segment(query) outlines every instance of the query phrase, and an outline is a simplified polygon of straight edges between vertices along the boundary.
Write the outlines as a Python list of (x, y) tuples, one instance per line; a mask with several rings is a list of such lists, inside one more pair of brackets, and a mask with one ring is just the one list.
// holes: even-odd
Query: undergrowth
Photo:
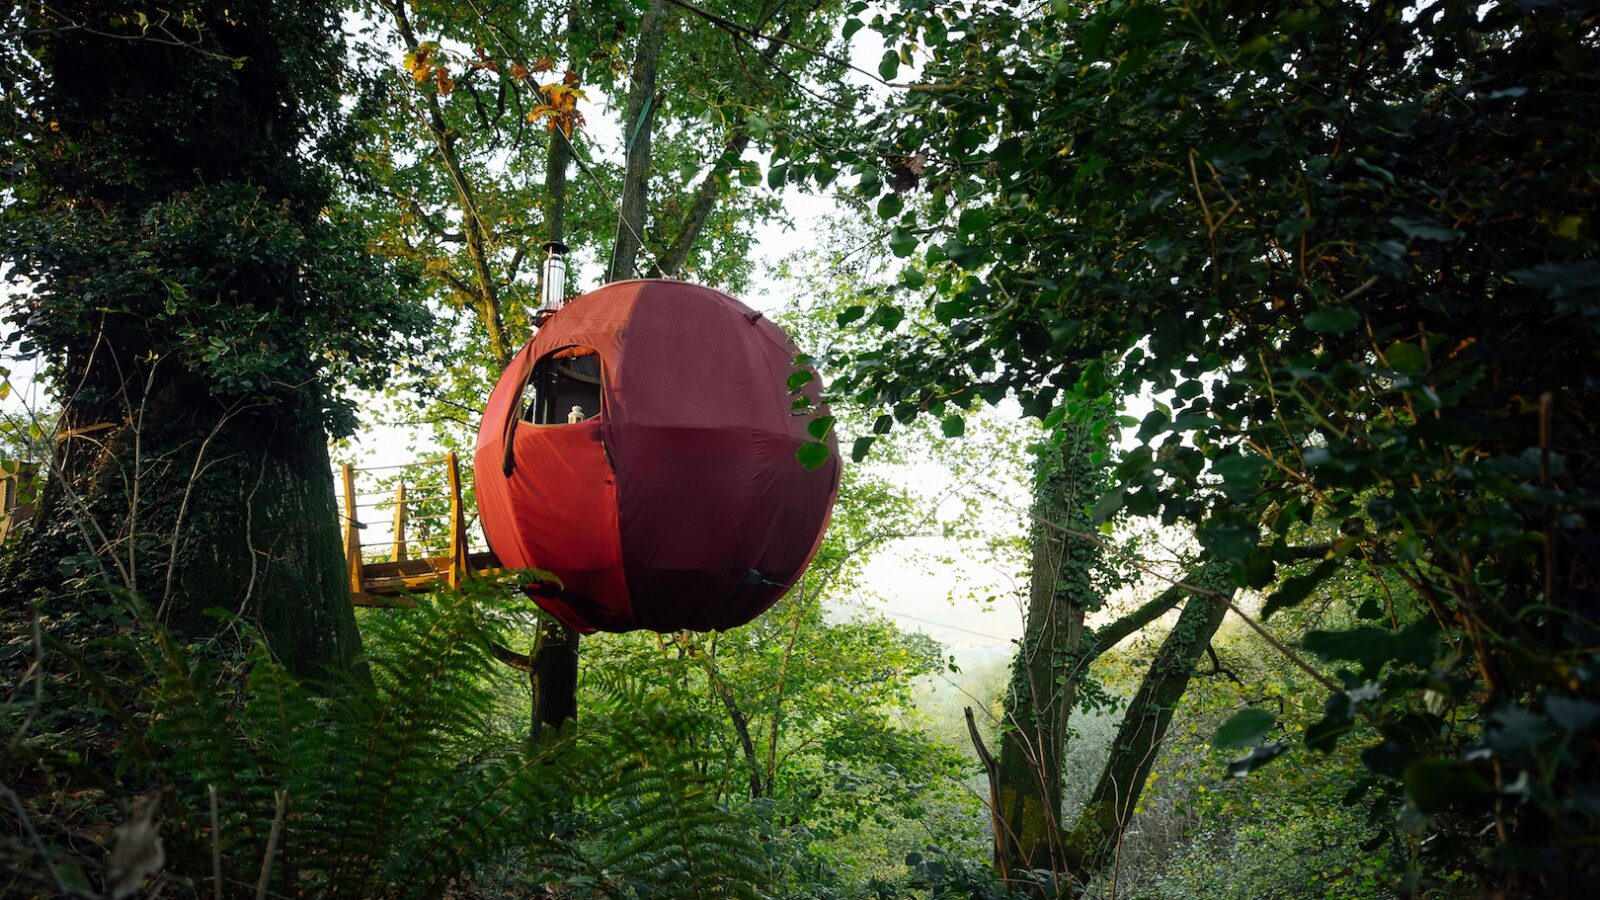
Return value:
[[(487, 649), (493, 630), (480, 598), (449, 593), (366, 621), (366, 665), (330, 683), (306, 683), (289, 676), (258, 640), (245, 658), (215, 656), (203, 645), (181, 645), (130, 598), (119, 628), (102, 629), (90, 646), (65, 640), (45, 623), (7, 641), (4, 777), (13, 827), (0, 848), (0, 894), (128, 896), (142, 889), (174, 896), (429, 897), (476, 894), (475, 880), (490, 877), (503, 889), (544, 890), (559, 896), (754, 897), (772, 877), (757, 823), (720, 805), (704, 782), (690, 738), (702, 725), (641, 700), (620, 713), (587, 717), (557, 738), (533, 746), (491, 728), (497, 672)], [(110, 677), (95, 660), (136, 661), (127, 677)]]

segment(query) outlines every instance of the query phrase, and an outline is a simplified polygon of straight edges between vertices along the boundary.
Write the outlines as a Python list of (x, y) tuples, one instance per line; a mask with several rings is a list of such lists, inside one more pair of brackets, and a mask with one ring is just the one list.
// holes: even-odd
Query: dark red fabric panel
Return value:
[(507, 439), (516, 416), (523, 386), (533, 368), (532, 343), (522, 348), (500, 379), (488, 400), (474, 455), (474, 489), (481, 522), (492, 550), (505, 566), (513, 568), (531, 568), (528, 551), (517, 532), (515, 505), (509, 480), (502, 474)]
[(794, 348), (775, 325), (732, 298), (707, 288), (675, 282), (649, 282), (631, 316), (617, 383), (609, 388), (616, 407), (612, 453), (618, 481), (624, 559), (639, 624), (650, 629), (723, 629), (745, 623), (777, 601), (808, 563), (837, 490), (837, 454), (821, 469), (807, 472), (794, 457), (810, 417), (793, 415), (786, 383), (794, 368)]

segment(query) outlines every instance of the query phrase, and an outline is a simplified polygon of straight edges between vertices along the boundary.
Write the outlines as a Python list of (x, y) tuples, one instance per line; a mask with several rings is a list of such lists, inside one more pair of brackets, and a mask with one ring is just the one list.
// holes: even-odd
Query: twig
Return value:
[(971, 705), (964, 708), (965, 717), (972, 743), (985, 770), (990, 792), (989, 802), (994, 838), (996, 867), (1003, 882), (1010, 883), (1009, 865), (1004, 842), (1005, 824), (1003, 820), (998, 791), (998, 765), (983, 741), (977, 727)]
[(256, 900), (266, 900), (275, 855), (284, 824), (288, 801), (288, 791), (277, 791), (277, 802), (274, 820), (271, 827), (256, 890)]
[(222, 900), (223, 895), (222, 878), (222, 862), (220, 842), (220, 824), (218, 795), (215, 784), (209, 784), (208, 788), (210, 820), (212, 832), (212, 862), (213, 892), (214, 900)]
[(967, 86), (962, 78), (954, 82), (935, 84), (920, 84), (891, 82), (874, 73), (855, 65), (844, 57), (781, 37), (764, 33), (742, 25), (683, 0), (665, 0), (670, 3), (703, 19), (716, 27), (732, 34), (783, 45), (836, 64), (863, 75), (878, 83), (891, 88), (922, 91), (954, 90)]

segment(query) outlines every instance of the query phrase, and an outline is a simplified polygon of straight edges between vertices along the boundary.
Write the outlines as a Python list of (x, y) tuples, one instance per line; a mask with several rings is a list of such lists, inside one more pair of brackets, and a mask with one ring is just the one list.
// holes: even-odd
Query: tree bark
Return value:
[(642, 246), (649, 192), (653, 126), (656, 113), (663, 98), (657, 89), (657, 66), (668, 19), (667, 0), (652, 0), (642, 20), (632, 68), (629, 98), (623, 122), (623, 131), (626, 144), (626, 161), (617, 232), (607, 276), (608, 282), (636, 277), (637, 258)]
[(1014, 664), (1002, 726), (996, 792), (1001, 806), (996, 820), (1005, 830), (997, 844), (1005, 858), (996, 861), (1004, 870), (1063, 869), (1059, 846), (1061, 795), (1061, 761), (1083, 655), (1085, 611), (1100, 602), (1090, 576), (1101, 555), (1099, 545), (1053, 525), (1084, 533), (1093, 533), (1087, 514), (1103, 479), (1090, 458), (1095, 447), (1088, 428), (1074, 426), (1056, 456), (1044, 459), (1036, 474), (1030, 597), (1023, 641)]
[[(1085, 881), (1103, 864), (1132, 814), (1175, 708), (1228, 607), (1226, 599), (1233, 592), (1227, 563), (1205, 560), (1186, 576), (1184, 584), (1202, 588), (1202, 593), (1175, 585), (1118, 620), (1091, 632), (1084, 627), (1085, 614), (1103, 602), (1092, 576), (1103, 554), (1088, 512), (1104, 486), (1103, 471), (1093, 463), (1094, 444), (1089, 427), (1073, 427), (1056, 456), (1042, 462), (1036, 474), (1030, 596), (1023, 640), (1013, 667), (994, 781), (997, 869), (1012, 873), (1043, 870)], [(1095, 658), (1180, 604), (1184, 608), (1148, 671), (1122, 722), (1110, 758), (1087, 807), (1070, 830), (1061, 826), (1062, 764), (1072, 709), (1082, 672)]]
[(559, 732), (563, 724), (577, 717), (576, 691), (578, 678), (579, 636), (576, 631), (553, 619), (542, 619), (534, 646), (532, 671), (530, 675), (533, 697), (530, 737), (535, 741), (543, 739), (547, 728), (553, 733)]
[[(554, 619), (542, 617), (531, 654), (532, 664), (529, 674), (532, 703), (529, 738), (537, 742), (546, 728), (557, 734), (564, 723), (577, 716), (576, 693), (579, 669), (580, 637), (576, 631)], [(571, 148), (563, 135), (551, 129), (546, 171), (545, 228), (547, 241), (564, 242), (567, 193), (567, 170), (571, 160)], [(576, 16), (575, 7), (569, 7), (567, 24), (569, 48)], [(543, 296), (544, 271), (541, 265), (539, 296)]]

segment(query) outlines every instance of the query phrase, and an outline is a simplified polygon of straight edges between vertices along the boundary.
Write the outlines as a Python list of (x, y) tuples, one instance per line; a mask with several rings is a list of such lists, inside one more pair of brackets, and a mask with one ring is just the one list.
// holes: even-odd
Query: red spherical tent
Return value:
[[(795, 413), (787, 382), (795, 370), (794, 347), (779, 327), (725, 293), (671, 279), (615, 282), (574, 300), (550, 317), (504, 372), (487, 405), (474, 459), (477, 500), (485, 535), (503, 566), (547, 569), (562, 585), (535, 584), (526, 589), (542, 607), (579, 632), (734, 628), (753, 619), (783, 596), (815, 554), (837, 493), (841, 465), (831, 433), (827, 464), (808, 471), (795, 458), (811, 415)], [(817, 402), (815, 378), (805, 390)]]

